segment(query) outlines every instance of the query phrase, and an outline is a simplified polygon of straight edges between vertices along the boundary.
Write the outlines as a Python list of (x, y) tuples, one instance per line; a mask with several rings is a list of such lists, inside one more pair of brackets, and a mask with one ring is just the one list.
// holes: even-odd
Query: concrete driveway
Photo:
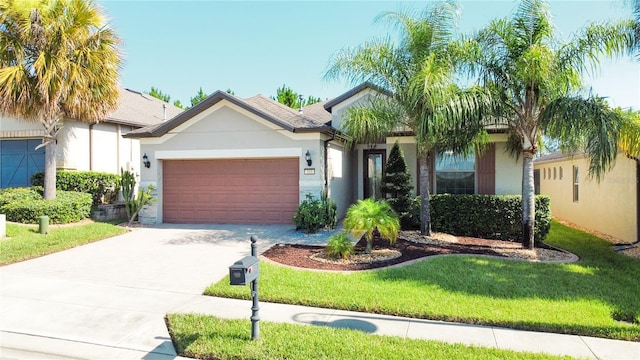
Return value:
[(164, 224), (153, 228), (138, 228), (126, 234), (54, 254), (0, 268), (0, 358), (76, 358), (103, 359), (124, 358), (171, 359), (177, 357), (162, 317), (168, 312), (178, 311), (183, 305), (197, 300), (206, 286), (220, 279), (228, 273), (228, 266), (238, 259), (250, 253), (250, 235), (257, 236), (260, 252), (273, 244), (291, 242), (320, 244), (326, 242), (327, 234), (306, 235), (293, 231), (292, 226), (174, 225)]

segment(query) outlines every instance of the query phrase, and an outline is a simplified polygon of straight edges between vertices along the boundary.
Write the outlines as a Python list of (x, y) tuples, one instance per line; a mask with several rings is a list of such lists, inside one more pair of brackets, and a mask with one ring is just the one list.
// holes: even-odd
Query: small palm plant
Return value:
[(383, 200), (376, 201), (370, 197), (369, 199), (361, 200), (349, 207), (343, 225), (344, 230), (350, 232), (354, 237), (359, 238), (364, 235), (367, 241), (366, 253), (371, 253), (374, 231), (377, 229), (381, 236), (389, 240), (390, 244), (394, 244), (397, 239), (400, 227), (400, 223), (397, 215), (388, 203)]

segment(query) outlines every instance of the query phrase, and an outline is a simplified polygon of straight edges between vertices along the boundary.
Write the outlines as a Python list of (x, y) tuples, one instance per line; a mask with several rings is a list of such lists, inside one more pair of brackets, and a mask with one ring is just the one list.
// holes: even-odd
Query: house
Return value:
[[(133, 139), (125, 139), (120, 136), (135, 129), (159, 123), (180, 113), (181, 109), (146, 94), (127, 89), (121, 89), (119, 107), (102, 121), (95, 123), (89, 123), (73, 120), (64, 120), (59, 134), (56, 154), (57, 168), (68, 170), (89, 170), (119, 174), (120, 168), (139, 170), (140, 158), (139, 140)], [(31, 175), (44, 170), (44, 147), (35, 150), (42, 142), (44, 131), (40, 123), (0, 117), (0, 188), (30, 186)]]
[(575, 224), (588, 230), (600, 232), (620, 241), (630, 243), (640, 240), (640, 160), (629, 158), (620, 151), (612, 170), (606, 174), (600, 182), (588, 175), (589, 164), (587, 158), (583, 155), (568, 156), (557, 152), (537, 158), (534, 164), (536, 183), (536, 187), (540, 194), (548, 195), (551, 199), (552, 213), (555, 218)]
[[(128, 139), (139, 139), (142, 152), (148, 156), (150, 167), (141, 169), (141, 186), (154, 185), (158, 201), (140, 213), (142, 223), (249, 223), (290, 224), (297, 206), (309, 194), (318, 197), (324, 190), (338, 205), (338, 217), (343, 217), (348, 206), (356, 200), (379, 195), (379, 185), (386, 161), (386, 154), (397, 140), (403, 150), (417, 190), (418, 186), (415, 138), (404, 133), (389, 137), (381, 144), (359, 145), (352, 149), (345, 148), (346, 137), (340, 130), (347, 108), (366, 102), (380, 92), (375, 86), (363, 84), (331, 100), (311, 105), (299, 110), (292, 109), (262, 95), (242, 99), (219, 90), (197, 105), (165, 122), (129, 132), (124, 137)], [(435, 192), (495, 194), (517, 194), (521, 193), (522, 163), (506, 154), (506, 135), (496, 131), (490, 135), (493, 142), (485, 152), (461, 160), (450, 154), (439, 157), (431, 164), (434, 181), (431, 187)]]

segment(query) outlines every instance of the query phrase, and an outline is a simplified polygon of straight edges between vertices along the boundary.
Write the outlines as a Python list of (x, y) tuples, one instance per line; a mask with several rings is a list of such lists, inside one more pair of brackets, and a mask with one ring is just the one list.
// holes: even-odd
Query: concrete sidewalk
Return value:
[[(378, 335), (384, 335), (445, 342), (526, 352), (543, 353), (563, 356), (567, 355), (578, 358), (620, 360), (624, 359), (635, 360), (640, 359), (640, 343), (581, 336), (525, 331), (494, 327), (407, 318), (329, 309), (270, 303), (260, 303), (260, 318), (264, 321), (335, 327), (359, 330)], [(212, 315), (223, 318), (249, 318), (251, 314), (251, 301), (202, 296), (175, 310), (182, 313), (199, 313)]]
[[(164, 314), (180, 312), (204, 313), (226, 318), (250, 318), (250, 301), (215, 298), (200, 295), (204, 288), (228, 274), (228, 266), (249, 252), (249, 235), (259, 236), (259, 249), (264, 249), (277, 242), (293, 241), (319, 245), (327, 240), (320, 235), (302, 237), (286, 227), (210, 226), (164, 226), (138, 229), (123, 235), (28, 261), (0, 267), (0, 359), (173, 359), (177, 357), (164, 322)], [(357, 329), (370, 333), (450, 342), (595, 359), (640, 359), (640, 343), (457, 324), (280, 304), (261, 303), (261, 320)]]

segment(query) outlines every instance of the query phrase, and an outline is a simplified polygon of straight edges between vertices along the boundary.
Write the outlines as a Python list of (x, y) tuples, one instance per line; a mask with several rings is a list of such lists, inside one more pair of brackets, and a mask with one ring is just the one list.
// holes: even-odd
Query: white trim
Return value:
[(225, 159), (248, 158), (270, 158), (293, 157), (302, 157), (302, 148), (267, 148), (263, 149), (229, 149), (207, 150), (159, 150), (154, 152), (154, 157), (159, 160), (178, 159)]
[(321, 180), (301, 180), (299, 181), (299, 185), (302, 189), (302, 187), (309, 187), (324, 186), (324, 182)]
[(386, 138), (386, 144), (390, 144), (393, 145), (396, 141), (400, 144), (416, 144), (416, 137), (414, 136), (390, 136)]

